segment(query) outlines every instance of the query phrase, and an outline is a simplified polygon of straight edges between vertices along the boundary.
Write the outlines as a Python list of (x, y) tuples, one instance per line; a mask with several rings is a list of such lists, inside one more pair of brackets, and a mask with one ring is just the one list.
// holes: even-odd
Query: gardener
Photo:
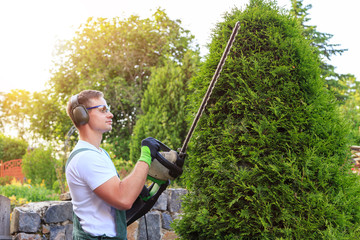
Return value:
[(144, 186), (153, 155), (159, 150), (159, 144), (152, 138), (148, 138), (142, 141), (141, 156), (139, 160), (130, 174), (122, 180), (119, 179), (115, 167), (106, 151), (100, 147), (103, 133), (110, 131), (112, 128), (112, 121), (113, 115), (110, 111), (102, 92), (91, 90), (85, 90), (72, 97), (68, 103), (67, 108), (67, 112), (79, 132), (79, 139), (68, 160), (66, 168), (66, 176), (72, 200), (74, 214), (73, 223), (73, 239), (126, 239), (126, 219), (125, 210), (130, 209), (132, 205), (139, 195)]

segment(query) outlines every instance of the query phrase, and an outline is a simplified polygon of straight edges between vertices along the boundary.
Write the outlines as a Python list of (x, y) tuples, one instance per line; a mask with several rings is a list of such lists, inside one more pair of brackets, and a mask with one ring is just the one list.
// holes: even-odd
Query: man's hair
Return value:
[[(95, 90), (84, 90), (77, 94), (77, 101), (79, 105), (82, 105), (86, 108), (91, 107), (90, 105), (91, 103), (91, 99), (97, 99), (105, 96), (104, 95), (102, 92)], [(72, 112), (75, 107), (73, 102), (70, 97), (70, 99), (67, 105), (67, 113), (68, 115), (71, 119), (75, 126), (79, 126), (74, 121)]]

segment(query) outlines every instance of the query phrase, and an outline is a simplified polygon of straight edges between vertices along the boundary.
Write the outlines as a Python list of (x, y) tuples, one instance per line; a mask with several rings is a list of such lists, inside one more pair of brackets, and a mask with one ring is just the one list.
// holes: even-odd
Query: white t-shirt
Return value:
[(95, 189), (117, 174), (115, 166), (104, 150), (99, 150), (91, 144), (85, 141), (79, 140), (74, 149), (73, 152), (81, 148), (88, 148), (96, 151), (83, 151), (76, 154), (69, 163), (66, 169), (66, 177), (72, 199), (73, 209), (75, 213), (78, 217), (81, 225), (84, 231), (94, 236), (99, 236), (105, 234), (110, 237), (116, 236), (115, 215), (115, 210), (108, 204), (96, 195), (93, 191)]

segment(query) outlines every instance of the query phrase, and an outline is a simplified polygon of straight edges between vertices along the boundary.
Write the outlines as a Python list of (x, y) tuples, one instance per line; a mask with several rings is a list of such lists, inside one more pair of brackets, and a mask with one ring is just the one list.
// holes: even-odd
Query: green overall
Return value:
[[(107, 239), (126, 240), (127, 238), (126, 214), (125, 211), (115, 209), (116, 214), (115, 217), (116, 229), (117, 235), (114, 237), (109, 237), (104, 234), (105, 235), (99, 236), (92, 236), (84, 231), (81, 226), (79, 219), (76, 215), (74, 211), (73, 216), (73, 230), (72, 237), (73, 235), (73, 240), (97, 240), (102, 239), (106, 240)], [(86, 148), (80, 148), (82, 149), (78, 149), (71, 154), (68, 159), (66, 163), (66, 167), (67, 167), (72, 158), (78, 153), (80, 152), (89, 150), (94, 151), (96, 150), (94, 150)], [(105, 151), (108, 156), (109, 156), (107, 152)]]

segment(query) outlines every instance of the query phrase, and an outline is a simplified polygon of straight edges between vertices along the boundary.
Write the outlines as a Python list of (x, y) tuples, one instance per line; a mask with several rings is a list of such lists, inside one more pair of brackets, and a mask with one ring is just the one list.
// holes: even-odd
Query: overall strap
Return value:
[(65, 168), (66, 169), (68, 165), (74, 156), (79, 153), (84, 151), (91, 150), (89, 151), (93, 151), (97, 152), (95, 150), (88, 148), (80, 148), (71, 153), (66, 163)]

